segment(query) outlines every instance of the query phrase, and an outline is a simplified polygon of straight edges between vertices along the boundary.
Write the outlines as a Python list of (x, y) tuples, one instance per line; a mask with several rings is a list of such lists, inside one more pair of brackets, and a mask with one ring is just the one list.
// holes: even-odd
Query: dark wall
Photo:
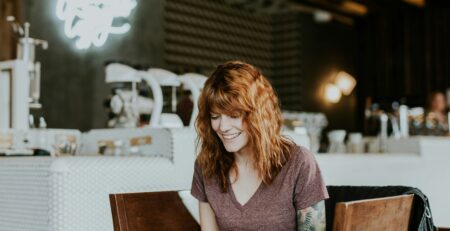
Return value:
[[(48, 40), (50, 47), (47, 51), (38, 50), (37, 58), (42, 64), (42, 94), (41, 98), (44, 108), (41, 112), (35, 112), (45, 116), (50, 127), (76, 128), (83, 130), (104, 127), (107, 119), (107, 111), (103, 106), (103, 101), (109, 93), (110, 89), (104, 81), (104, 62), (113, 60), (124, 61), (133, 64), (139, 64), (160, 67), (165, 67), (163, 0), (138, 1), (138, 7), (133, 11), (129, 20), (132, 26), (131, 30), (127, 34), (121, 35), (110, 35), (105, 45), (99, 48), (93, 47), (86, 51), (75, 49), (74, 40), (67, 39), (63, 33), (63, 22), (56, 18), (55, 13), (56, 0), (22, 0), (22, 15), (23, 19), (31, 22), (31, 36)], [(341, 128), (354, 131), (358, 127), (355, 119), (356, 111), (356, 99), (355, 94), (358, 90), (358, 86), (350, 96), (344, 96), (338, 104), (327, 104), (321, 97), (323, 83), (331, 80), (327, 74), (331, 69), (342, 69), (358, 77), (356, 73), (357, 59), (357, 42), (358, 36), (355, 27), (332, 22), (327, 24), (318, 24), (312, 20), (312, 15), (299, 15), (300, 24), (301, 64), (302, 74), (297, 77), (302, 79), (297, 89), (301, 98), (302, 105), (295, 106), (304, 111), (318, 111), (326, 113), (330, 123), (329, 129)]]
[(13, 32), (9, 24), (6, 20), (6, 16), (13, 16), (17, 18), (18, 14), (19, 14), (18, 9), (20, 8), (18, 0), (1, 0), (0, 3), (0, 60), (8, 60), (15, 56), (15, 44)]
[[(302, 55), (304, 75), (303, 86), (303, 94), (305, 98), (303, 105), (304, 111), (315, 111), (325, 113), (329, 121), (328, 129), (345, 129), (349, 131), (355, 131), (358, 129), (356, 107), (357, 100), (356, 93), (359, 89), (359, 77), (357, 71), (358, 44), (359, 38), (356, 25), (351, 26), (333, 21), (328, 23), (315, 23), (311, 15), (303, 15), (301, 27), (302, 35)], [(329, 74), (336, 70), (343, 70), (354, 76), (358, 81), (356, 86), (352, 93), (348, 96), (342, 96), (341, 100), (335, 104), (326, 102), (323, 97), (323, 85), (334, 80), (333, 76)]]
[(426, 31), (425, 35), (426, 47), (426, 78), (427, 76), (426, 85), (426, 91), (428, 92), (438, 90), (442, 91), (450, 87), (450, 30), (450, 2), (442, 0), (428, 0), (425, 9), (425, 27)]
[(428, 97), (431, 92), (438, 91), (444, 92), (450, 85), (450, 48), (449, 44), (450, 32), (450, 5), (448, 1), (428, 0), (424, 7), (413, 6), (402, 1), (376, 0), (370, 9), (369, 14), (359, 21), (360, 25), (361, 47), (359, 52), (360, 62), (359, 67), (360, 85), (358, 109), (359, 118), (363, 117), (364, 108), (368, 106), (363, 102), (370, 98), (372, 102), (380, 105), (381, 109), (389, 112), (393, 110), (391, 105), (395, 101), (405, 104), (411, 107), (419, 106), (426, 107)]
[(361, 27), (361, 35), (363, 43), (360, 51), (361, 63), (361, 76), (365, 76), (362, 82), (363, 98), (370, 97), (376, 102), (387, 105), (384, 107), (390, 107), (391, 101), (400, 101), (411, 106), (423, 104), (425, 89), (425, 63), (426, 59), (425, 52), (425, 9), (412, 6), (408, 4), (396, 1), (379, 1), (379, 9), (373, 9), (365, 18), (360, 21)]

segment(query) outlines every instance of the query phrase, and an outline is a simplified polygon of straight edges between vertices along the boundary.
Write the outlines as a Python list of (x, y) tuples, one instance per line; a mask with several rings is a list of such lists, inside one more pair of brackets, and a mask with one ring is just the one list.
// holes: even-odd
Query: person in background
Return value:
[(199, 153), (195, 163), (191, 194), (199, 200), (200, 223), (202, 230), (306, 230), (325, 230), (325, 200), (329, 196), (318, 165), (313, 155), (305, 148), (297, 145), (289, 139), (281, 135), (282, 117), (277, 97), (269, 81), (252, 65), (237, 61), (232, 61), (218, 66), (206, 82), (199, 99), (199, 114), (196, 121)]
[(447, 105), (446, 101), (445, 96), (442, 92), (436, 91), (430, 94), (428, 98), (428, 103), (426, 112), (425, 123), (425, 127), (429, 130), (429, 134), (434, 135), (447, 135), (449, 127), (448, 126), (447, 109)]

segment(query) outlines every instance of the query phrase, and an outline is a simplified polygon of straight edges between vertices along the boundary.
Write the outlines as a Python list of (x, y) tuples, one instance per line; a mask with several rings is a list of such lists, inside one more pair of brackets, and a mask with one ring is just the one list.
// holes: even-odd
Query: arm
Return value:
[(214, 212), (208, 202), (199, 202), (200, 220), (201, 230), (214, 231), (219, 231), (218, 225), (217, 225)]
[(310, 207), (303, 209), (297, 211), (297, 231), (325, 231), (326, 229), (325, 210), (325, 205), (324, 201), (320, 201)]

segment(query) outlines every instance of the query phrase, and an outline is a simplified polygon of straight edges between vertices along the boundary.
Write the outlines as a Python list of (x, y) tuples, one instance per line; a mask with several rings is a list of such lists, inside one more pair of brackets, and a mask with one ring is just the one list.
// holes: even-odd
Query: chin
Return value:
[(233, 153), (238, 151), (242, 149), (238, 147), (231, 147), (224, 145), (225, 148), (227, 152)]
[(244, 144), (231, 144), (227, 145), (224, 145), (224, 146), (227, 151), (227, 152), (234, 153), (238, 152), (244, 149), (247, 146)]

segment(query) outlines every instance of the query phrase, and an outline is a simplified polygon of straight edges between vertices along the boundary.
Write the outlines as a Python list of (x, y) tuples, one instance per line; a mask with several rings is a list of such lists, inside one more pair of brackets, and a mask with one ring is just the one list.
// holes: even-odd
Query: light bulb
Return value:
[(336, 75), (336, 76), (335, 84), (337, 85), (344, 95), (349, 95), (352, 91), (354, 88), (356, 84), (356, 80), (349, 74), (347, 72), (341, 71)]
[(342, 95), (340, 90), (339, 87), (333, 84), (327, 84), (325, 87), (325, 99), (330, 102), (332, 103), (336, 103), (340, 100), (341, 96)]

